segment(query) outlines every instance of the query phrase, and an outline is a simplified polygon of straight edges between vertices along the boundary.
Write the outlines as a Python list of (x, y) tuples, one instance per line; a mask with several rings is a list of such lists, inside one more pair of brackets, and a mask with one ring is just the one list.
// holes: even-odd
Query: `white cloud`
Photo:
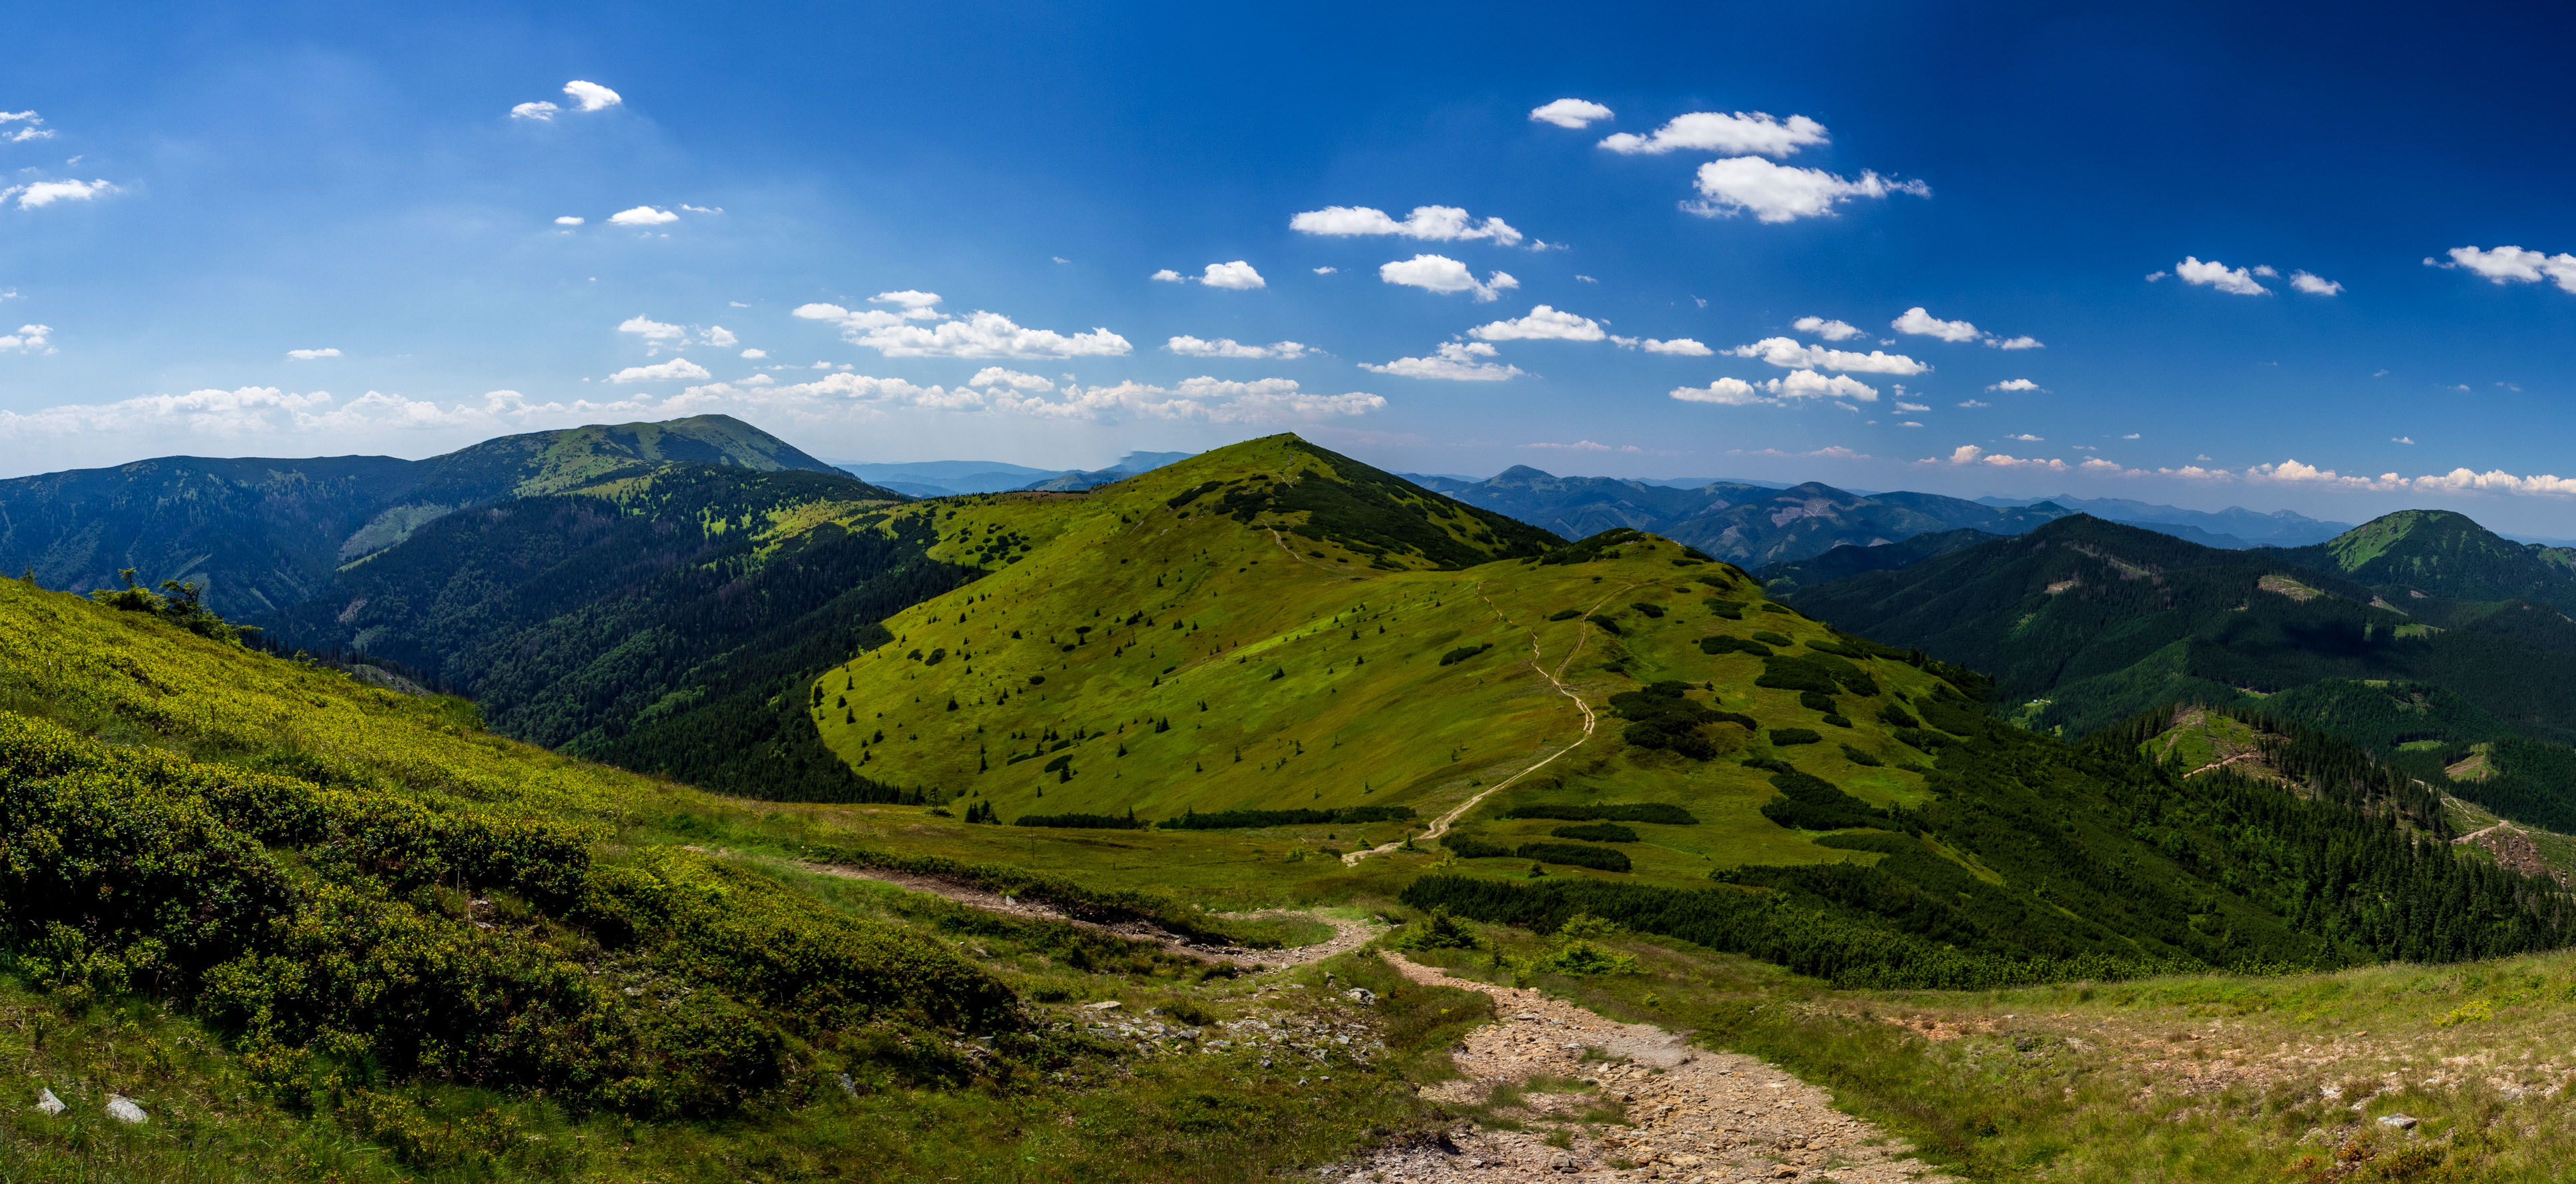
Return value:
[(2464, 268), (2499, 285), (2514, 282), (2536, 282), (2546, 277), (2568, 292), (2576, 292), (2576, 255), (2561, 253), (2553, 256), (2510, 245), (2487, 250), (2473, 247), (2454, 247), (2447, 253), (2454, 262), (2445, 266)]
[(646, 205), (641, 205), (614, 214), (607, 220), (611, 225), (640, 227), (666, 224), (679, 220), (678, 214)]
[(1791, 323), (1794, 330), (1830, 341), (1841, 341), (1865, 335), (1865, 331), (1838, 319), (1828, 319), (1816, 316), (1805, 316)]
[(1206, 286), (1232, 290), (1251, 290), (1266, 287), (1266, 282), (1252, 265), (1245, 261), (1207, 264), (1198, 282)]
[(1432, 356), (1400, 358), (1386, 364), (1361, 363), (1362, 369), (1385, 374), (1413, 378), (1470, 381), (1501, 381), (1524, 374), (1515, 366), (1478, 360), (1495, 357), (1497, 351), (1492, 345), (1481, 343), (1453, 343), (1441, 344)]
[(608, 380), (613, 383), (683, 380), (701, 380), (713, 377), (709, 371), (685, 358), (674, 358), (658, 364), (625, 368), (611, 375)]
[(1992, 405), (1974, 398), (1959, 402), (1957, 406), (1964, 409), (1980, 409), (1989, 407)]
[(1729, 377), (1719, 378), (1704, 388), (1682, 387), (1669, 392), (1670, 397), (1678, 400), (1731, 405), (1779, 405), (1793, 399), (1847, 398), (1865, 402), (1875, 402), (1879, 391), (1849, 377), (1823, 375), (1811, 370), (1799, 370), (1783, 377), (1756, 383)]
[(42, 181), (0, 189), (0, 202), (15, 196), (21, 209), (36, 209), (62, 201), (89, 201), (103, 195), (121, 192), (117, 186), (102, 179), (85, 182), (76, 180), (62, 181)]
[(295, 349), (285, 352), (288, 358), (298, 360), (315, 360), (327, 358), (337, 358), (343, 356), (342, 351), (334, 347), (313, 349)]
[(1738, 156), (1749, 154), (1778, 157), (1792, 155), (1802, 147), (1830, 142), (1825, 126), (1803, 115), (1792, 115), (1785, 123), (1764, 112), (1737, 113), (1695, 112), (1677, 116), (1646, 137), (1620, 132), (1604, 139), (1599, 146), (1622, 154), (1660, 154), (1680, 150), (1705, 151)]
[(2044, 442), (2044, 438), (2033, 434), (2024, 433), (2009, 435), (2008, 439), (2025, 442)]
[(719, 325), (709, 327), (703, 334), (703, 342), (712, 347), (728, 348), (738, 344), (738, 336)]
[(2416, 443), (2409, 436), (2391, 437), (2391, 442), (2412, 446)]
[(1918, 421), (1901, 421), (1898, 426), (1909, 428), (1921, 428), (1925, 425)]
[(562, 110), (558, 105), (550, 101), (534, 101), (515, 104), (510, 111), (510, 116), (515, 119), (526, 119), (538, 121), (549, 121)]
[(1530, 314), (1517, 320), (1500, 320), (1470, 329), (1468, 335), (1485, 341), (1534, 340), (1600, 341), (1607, 335), (1598, 323), (1590, 319), (1542, 304), (1534, 307)]
[(1986, 335), (1971, 323), (1963, 320), (1947, 321), (1931, 316), (1924, 306), (1914, 306), (1891, 322), (1891, 327), (1905, 334), (1927, 336), (1954, 343), (1976, 340)]
[(1043, 391), (1055, 389), (1055, 383), (1045, 377), (995, 366), (982, 368), (968, 380), (968, 385), (979, 388), (1005, 387), (1021, 391)]
[[(26, 142), (51, 138), (56, 134), (53, 130), (42, 127), (43, 120), (35, 110), (16, 112), (0, 111), (0, 140), (11, 142)], [(21, 123), (25, 125), (12, 131), (6, 126), (13, 123)]]
[(1467, 211), (1459, 207), (1416, 206), (1402, 223), (1377, 208), (1332, 206), (1325, 209), (1298, 213), (1291, 218), (1291, 229), (1310, 234), (1337, 236), (1398, 236), (1430, 241), (1490, 240), (1507, 247), (1519, 244), (1525, 236), (1498, 217), (1487, 217), (1481, 225), (1474, 223)]
[(2016, 378), (1989, 385), (1986, 389), (1997, 392), (2037, 391), (2042, 389), (2032, 380)]
[(2025, 335), (2007, 339), (1989, 336), (1984, 342), (1988, 346), (2005, 350), (2020, 350), (2044, 348), (2044, 344), (2032, 337)]
[(0, 335), (0, 350), (9, 350), (25, 353), (53, 353), (57, 352), (50, 344), (51, 327), (40, 324), (24, 324), (13, 334)]
[(1572, 98), (1560, 98), (1533, 109), (1529, 114), (1531, 121), (1544, 122), (1566, 129), (1581, 129), (1593, 122), (1612, 118), (1612, 109), (1598, 103)]
[(1599, 281), (1594, 277), (1582, 274), (1577, 274), (1573, 277), (1579, 282), (1597, 284)]
[(1150, 274), (1149, 279), (1155, 281), (1177, 283), (1184, 282), (1184, 277), (1174, 269), (1162, 269)]
[(559, 216), (554, 219), (555, 224), (565, 226), (579, 226), (585, 224), (585, 219), (578, 216)]
[(1809, 368), (1841, 371), (1911, 375), (1927, 372), (1932, 367), (1909, 357), (1873, 350), (1866, 354), (1803, 344), (1786, 337), (1773, 337), (1725, 351), (1734, 356), (1756, 358), (1781, 368)]
[(2065, 472), (2072, 469), (2061, 460), (2019, 458), (2000, 453), (1989, 454), (1976, 445), (1963, 445), (1956, 447), (1948, 459), (1949, 463), (1961, 465), (1979, 463), (2002, 468), (2026, 468)]
[(2277, 270), (2269, 265), (2256, 265), (2251, 270), (2252, 275), (2269, 278), (2276, 278), (2280, 275)]
[(2343, 291), (2343, 286), (2340, 282), (2330, 281), (2303, 270), (2298, 270), (2291, 275), (2291, 286), (2299, 292), (2317, 295), (2336, 295)]
[(2269, 295), (2270, 290), (2257, 282), (2246, 268), (2229, 269), (2224, 264), (2214, 260), (2205, 263), (2192, 256), (2187, 256), (2185, 260), (2174, 265), (2174, 274), (2187, 283), (2213, 287), (2220, 291), (2240, 295)]
[(1386, 263), (1379, 269), (1382, 282), (1415, 287), (1441, 294), (1473, 292), (1477, 302), (1487, 302), (1497, 299), (1500, 291), (1518, 288), (1519, 282), (1507, 273), (1494, 271), (1487, 282), (1479, 283), (1469, 269), (1459, 261), (1435, 254), (1419, 254), (1411, 259)]
[(1312, 269), (1313, 274), (1319, 275), (1328, 275), (1337, 273), (1338, 269), (1330, 266), (1319, 266)]
[(757, 373), (747, 379), (743, 380), (745, 386), (762, 386), (773, 385), (775, 381), (771, 375), (763, 373)]
[[(1521, 445), (1525, 448), (1592, 452), (1607, 452), (1619, 450), (1612, 446), (1587, 439), (1583, 439), (1570, 443), (1537, 442)], [(1634, 446), (1628, 446), (1626, 450), (1633, 451), (1642, 451)]]
[(1831, 215), (1836, 205), (1855, 197), (1882, 198), (1894, 192), (1930, 197), (1930, 189), (1921, 181), (1890, 181), (1868, 170), (1856, 182), (1819, 169), (1786, 167), (1758, 157), (1746, 156), (1707, 162), (1699, 167), (1696, 184), (1702, 200), (1682, 203), (1685, 211), (1709, 217), (1730, 216), (1749, 211), (1764, 223), (1786, 223), (1800, 218)]
[(1240, 359), (1296, 359), (1313, 352), (1308, 346), (1292, 341), (1281, 341), (1267, 346), (1242, 344), (1228, 337), (1211, 341), (1185, 335), (1170, 338), (1165, 347), (1170, 353), (1190, 357)]
[[(962, 318), (950, 318), (931, 307), (940, 298), (931, 292), (903, 291), (878, 294), (871, 301), (904, 305), (902, 314), (879, 310), (851, 310), (825, 303), (804, 304), (791, 312), (797, 318), (830, 322), (841, 327), (844, 339), (894, 357), (1047, 357), (1122, 356), (1132, 351), (1129, 341), (1105, 328), (1065, 336), (1053, 330), (1022, 328), (1002, 314), (979, 310)], [(933, 321), (928, 326), (909, 321)]]
[(2120, 438), (2130, 440), (2135, 440), (2141, 438), (2141, 434), (2133, 432), (2125, 435)]
[(563, 93), (575, 100), (578, 110), (586, 112), (596, 111), (622, 104), (622, 97), (616, 92), (604, 86), (581, 80), (569, 81), (562, 89)]
[(741, 351), (739, 356), (745, 359), (762, 359), (768, 356), (765, 350), (754, 348), (748, 348)]
[(700, 206), (683, 203), (679, 208), (684, 211), (702, 214), (722, 214), (724, 211), (722, 207), (710, 207)]
[(617, 332), (634, 334), (649, 342), (667, 345), (685, 344), (688, 330), (684, 326), (659, 322), (640, 315), (628, 319), (617, 326)]
[(1925, 412), (1931, 409), (1929, 405), (1907, 402), (1899, 399), (1894, 405), (1899, 412), (1918, 413)]
[(1661, 340), (1613, 336), (1609, 339), (1622, 348), (1640, 349), (1650, 353), (1681, 356), (1712, 356), (1716, 352), (1696, 339), (1684, 338)]

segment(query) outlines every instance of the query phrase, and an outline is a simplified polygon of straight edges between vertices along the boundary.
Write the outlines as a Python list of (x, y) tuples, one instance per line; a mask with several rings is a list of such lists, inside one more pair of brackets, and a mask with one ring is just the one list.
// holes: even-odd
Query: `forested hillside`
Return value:
[(106, 469), (68, 471), (0, 481), (0, 573), (33, 575), (42, 586), (76, 591), (115, 586), (119, 569), (136, 568), (147, 587), (169, 578), (197, 583), (215, 610), (239, 616), (284, 610), (319, 592), (337, 565), (395, 544), (416, 528), (455, 509), (590, 482), (619, 467), (667, 461), (715, 464), (764, 471), (834, 472), (829, 466), (730, 416), (709, 415), (658, 423), (606, 425), (501, 437), (420, 462), (384, 457), (289, 459), (158, 458)]

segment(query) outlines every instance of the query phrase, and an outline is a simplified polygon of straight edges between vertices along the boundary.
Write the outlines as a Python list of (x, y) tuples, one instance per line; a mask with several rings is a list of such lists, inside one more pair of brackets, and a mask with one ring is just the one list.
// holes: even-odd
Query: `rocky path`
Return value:
[(795, 865), (805, 871), (844, 878), (872, 880), (941, 896), (973, 908), (1019, 917), (1058, 920), (1076, 926), (1132, 940), (1152, 942), (1174, 952), (1200, 958), (1231, 961), (1250, 969), (1274, 969), (1314, 962), (1356, 949), (1371, 940), (1384, 927), (1294, 910), (1219, 915), (1229, 919), (1248, 920), (1277, 916), (1302, 918), (1326, 923), (1335, 929), (1334, 937), (1317, 944), (1276, 949), (1259, 949), (1201, 944), (1140, 919), (1110, 925), (1076, 917), (1046, 901), (1004, 896), (962, 879), (857, 866), (805, 862)]
[[(1480, 991), (1493, 997), (1502, 1021), (1471, 1032), (1454, 1059), (1466, 1077), (1427, 1088), (1424, 1096), (1451, 1103), (1483, 1103), (1495, 1088), (1540, 1078), (1573, 1079), (1553, 1092), (1523, 1092), (1516, 1108), (1499, 1112), (1519, 1120), (1521, 1131), (1467, 1124), (1440, 1144), (1383, 1148), (1323, 1171), (1326, 1181), (1485, 1184), (1517, 1181), (1666, 1180), (1697, 1184), (1792, 1180), (1849, 1184), (1941, 1184), (1947, 1180), (1873, 1126), (1835, 1111), (1827, 1094), (1755, 1058), (1690, 1048), (1682, 1037), (1648, 1025), (1619, 1023), (1539, 992), (1461, 979), (1390, 953), (1389, 958), (1407, 977), (1423, 983)], [(1624, 1110), (1626, 1126), (1600, 1120)]]

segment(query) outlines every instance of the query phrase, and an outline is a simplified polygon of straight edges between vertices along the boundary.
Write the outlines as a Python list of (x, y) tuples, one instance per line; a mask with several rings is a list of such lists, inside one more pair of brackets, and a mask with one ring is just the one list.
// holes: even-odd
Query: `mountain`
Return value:
[(1785, 487), (1746, 482), (1716, 481), (1687, 486), (1621, 479), (1554, 476), (1528, 466), (1515, 466), (1485, 481), (1448, 487), (1449, 495), (1574, 538), (1620, 527), (1652, 531), (1701, 548), (1718, 558), (1751, 566), (1812, 557), (1840, 544), (1877, 545), (1928, 532), (1970, 527), (2000, 534), (2016, 533), (2063, 514), (2053, 507), (1993, 508), (1960, 499), (1916, 493), (1861, 495), (1813, 482)]
[(2319, 544), (2285, 551), (2284, 558), (2319, 570), (2330, 571), (2390, 592), (2469, 600), (2530, 599), (2576, 613), (2576, 549), (2513, 542), (2490, 532), (2465, 515), (2448, 511), (2410, 510), (2386, 515)]
[(827, 519), (875, 513), (906, 499), (836, 472), (760, 471), (700, 462), (611, 468), (594, 480), (439, 517), (387, 549), (341, 568), (307, 601), (258, 620), (278, 648), (359, 655), (420, 674), (475, 698), (493, 729), (511, 737), (716, 789), (798, 800), (874, 800), (892, 792), (852, 777), (815, 747), (792, 704), (779, 706), (780, 686), (879, 641), (878, 618), (960, 582), (963, 570), (928, 558), (929, 532), (852, 532)]
[(1969, 528), (1920, 534), (1896, 542), (1873, 545), (1841, 544), (1819, 556), (1803, 560), (1773, 563), (1756, 569), (1755, 574), (1763, 580), (1768, 594), (1783, 597), (1801, 587), (1828, 582), (1867, 572), (1897, 570), (1928, 559), (1999, 539), (1998, 534)]
[[(1799, 608), (1848, 629), (1991, 672), (2017, 719), (2074, 734), (2090, 733), (2139, 712), (2177, 702), (2244, 706), (2331, 731), (2436, 784), (2523, 822), (2576, 830), (2576, 792), (2547, 784), (2575, 766), (2565, 745), (2576, 738), (2576, 620), (2530, 600), (2467, 601), (2378, 589), (2291, 562), (2306, 552), (2265, 549), (2227, 552), (2084, 516), (2062, 520), (2023, 536), (1984, 543), (1902, 568), (1802, 587), (1791, 599)], [(2518, 746), (2482, 767), (2511, 776), (2452, 785), (2443, 770), (2469, 758), (2476, 747), (2511, 740)]]
[(990, 461), (946, 461), (886, 463), (844, 463), (837, 467), (868, 482), (912, 496), (937, 497), (1017, 490), (1058, 490), (1081, 489), (1113, 481), (1188, 457), (1188, 452), (1132, 452), (1110, 467), (1095, 471), (1038, 469)]
[(1988, 496), (1975, 499), (1981, 504), (1999, 507), (2025, 506), (2044, 501), (2110, 521), (2152, 528), (2210, 546), (2238, 549), (2256, 546), (2294, 547), (2320, 542), (2351, 528), (2350, 524), (2315, 520), (2288, 510), (2259, 513), (2234, 506), (2219, 512), (2198, 511), (2122, 498), (2080, 498), (2062, 494), (2043, 498), (2012, 499)]
[(829, 466), (731, 416), (709, 415), (674, 421), (589, 427), (502, 437), (419, 462), (377, 456), (294, 460), (173, 457), (0, 481), (0, 571), (31, 571), (42, 585), (79, 591), (116, 585), (119, 568), (136, 568), (147, 587), (172, 578), (204, 584), (206, 602), (221, 612), (243, 615), (278, 611), (318, 592), (338, 565), (388, 547), (422, 525), (461, 507), (579, 484), (627, 466), (668, 462), (702, 463), (758, 471), (831, 471)]

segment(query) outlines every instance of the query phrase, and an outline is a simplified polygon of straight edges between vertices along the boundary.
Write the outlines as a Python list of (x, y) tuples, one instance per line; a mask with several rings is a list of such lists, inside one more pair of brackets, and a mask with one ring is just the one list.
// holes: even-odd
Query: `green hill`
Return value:
[(2404, 599), (2403, 593), (2470, 601), (2531, 600), (2576, 612), (2576, 577), (2565, 549), (2517, 543), (2499, 537), (2463, 514), (2448, 511), (2408, 510), (2383, 516), (2321, 544), (2283, 551), (2284, 558), (2307, 567), (2340, 573), (2358, 583), (2388, 590), (2392, 599)]
[(419, 462), (386, 457), (267, 459), (158, 458), (106, 469), (68, 471), (0, 481), (0, 573), (31, 572), (42, 585), (79, 591), (116, 585), (119, 568), (137, 568), (146, 587), (170, 578), (199, 583), (216, 610), (240, 616), (283, 610), (319, 592), (338, 565), (397, 543), (420, 526), (459, 507), (572, 487), (635, 464), (683, 461), (770, 471), (836, 472), (829, 466), (730, 416), (707, 415), (666, 422), (589, 427), (502, 437)]

